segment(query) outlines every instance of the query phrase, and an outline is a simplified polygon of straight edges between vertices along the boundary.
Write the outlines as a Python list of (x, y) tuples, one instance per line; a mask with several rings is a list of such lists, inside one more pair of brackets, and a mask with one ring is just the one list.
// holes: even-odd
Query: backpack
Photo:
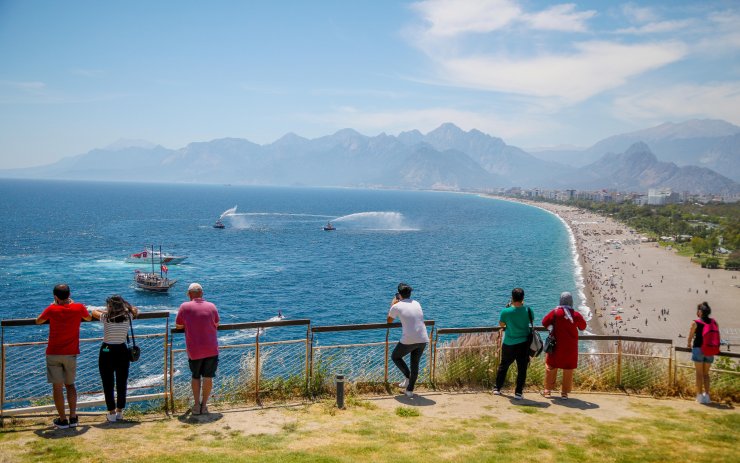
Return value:
[(710, 319), (710, 323), (705, 323), (700, 320), (696, 320), (697, 325), (702, 325), (702, 343), (701, 347), (703, 355), (708, 356), (713, 356), (719, 354), (720, 350), (720, 335), (717, 323), (714, 319)]

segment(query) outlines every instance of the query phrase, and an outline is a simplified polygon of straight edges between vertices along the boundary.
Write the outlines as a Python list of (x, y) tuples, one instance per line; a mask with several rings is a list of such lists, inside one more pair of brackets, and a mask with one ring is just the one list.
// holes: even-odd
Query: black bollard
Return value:
[(344, 409), (344, 375), (337, 374), (336, 377), (336, 398), (337, 408)]

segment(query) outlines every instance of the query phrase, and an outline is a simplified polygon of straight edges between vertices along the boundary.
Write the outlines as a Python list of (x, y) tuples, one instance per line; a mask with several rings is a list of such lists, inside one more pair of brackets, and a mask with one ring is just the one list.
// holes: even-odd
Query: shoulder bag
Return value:
[[(553, 320), (553, 326), (544, 342), (544, 347), (543, 349), (545, 353), (549, 354), (553, 352), (555, 348), (556, 344), (556, 339), (554, 334), (556, 317), (554, 313)], [(562, 310), (567, 310), (566, 308)]]
[(129, 343), (129, 339), (127, 335), (127, 342), (129, 358), (130, 362), (135, 362), (139, 360), (141, 351), (139, 346), (136, 345), (135, 340), (134, 331), (132, 321), (132, 315), (129, 313), (128, 315), (130, 326), (131, 337), (132, 345), (128, 345)]
[(533, 320), (533, 315), (529, 306), (527, 306), (527, 310), (529, 315), (530, 323), (530, 336), (531, 340), (529, 346), (530, 353), (530, 357), (535, 357), (539, 356), (542, 352), (543, 348), (543, 343), (541, 339), (540, 334), (534, 329)]

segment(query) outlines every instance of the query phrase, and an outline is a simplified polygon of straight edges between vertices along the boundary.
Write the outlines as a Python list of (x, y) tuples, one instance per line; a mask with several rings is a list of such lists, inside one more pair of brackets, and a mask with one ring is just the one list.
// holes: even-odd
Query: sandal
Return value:
[(201, 413), (202, 408), (199, 404), (198, 406), (193, 406), (191, 409), (191, 414), (194, 416), (200, 415)]
[(209, 414), (209, 411), (207, 405), (203, 404), (202, 404), (200, 408), (200, 413), (201, 415), (205, 415)]
[(548, 399), (552, 398), (551, 391), (549, 390), (543, 390), (542, 394), (544, 398), (548, 398)]
[(567, 400), (568, 398), (568, 394), (566, 393), (561, 393), (561, 399), (563, 400)]

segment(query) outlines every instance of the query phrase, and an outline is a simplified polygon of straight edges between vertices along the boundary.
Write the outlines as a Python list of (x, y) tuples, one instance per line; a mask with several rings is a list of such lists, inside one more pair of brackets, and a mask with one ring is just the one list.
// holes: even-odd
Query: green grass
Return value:
[(411, 417), (416, 417), (420, 416), (420, 412), (415, 408), (400, 406), (395, 409), (395, 414), (400, 417), (406, 418)]
[[(737, 431), (740, 427), (740, 414), (731, 409), (677, 409), (656, 401), (632, 406), (630, 418), (604, 421), (574, 412), (558, 414), (528, 406), (519, 406), (505, 418), (489, 411), (471, 418), (420, 417), (419, 408), (400, 406), (391, 409), (367, 408), (360, 404), (332, 413), (320, 403), (304, 408), (281, 411), (294, 420), (281, 425), (275, 433), (246, 435), (227, 426), (187, 424), (169, 418), (149, 419), (132, 428), (100, 429), (93, 426), (85, 432), (40, 430), (40, 426), (12, 427), (0, 430), (0, 461), (38, 462), (43, 461), (108, 462), (143, 461), (150, 463), (192, 461), (207, 462), (363, 462), (431, 462), (479, 461), (516, 462), (524, 461), (563, 462), (616, 462), (623, 463), (681, 461), (716, 463), (736, 461)], [(105, 452), (100, 448), (102, 442), (115, 442), (116, 452)], [(259, 414), (253, 412), (243, 417), (247, 422), (260, 420)]]

